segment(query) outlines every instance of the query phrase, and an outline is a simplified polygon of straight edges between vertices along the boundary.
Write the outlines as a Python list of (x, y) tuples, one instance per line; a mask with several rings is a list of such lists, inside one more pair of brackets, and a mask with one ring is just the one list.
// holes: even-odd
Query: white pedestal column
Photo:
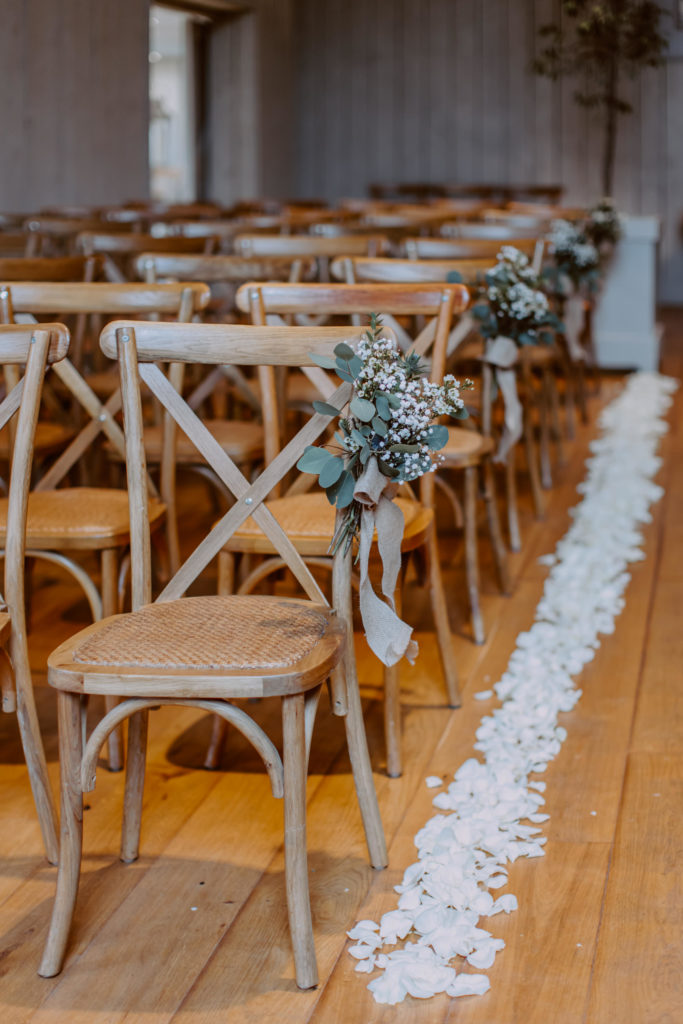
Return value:
[(653, 216), (630, 216), (622, 218), (622, 236), (617, 246), (594, 312), (593, 330), (598, 364), (605, 367), (658, 370), (660, 333), (656, 322), (656, 245), (659, 238), (660, 226), (658, 218)]

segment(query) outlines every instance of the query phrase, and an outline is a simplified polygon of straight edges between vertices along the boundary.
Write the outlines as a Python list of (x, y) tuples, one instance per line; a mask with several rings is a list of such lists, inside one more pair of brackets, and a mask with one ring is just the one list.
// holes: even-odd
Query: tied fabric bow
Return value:
[(517, 390), (516, 375), (513, 368), (518, 358), (517, 344), (508, 337), (500, 336), (487, 340), (484, 359), (495, 368), (496, 379), (502, 395), (504, 407), (504, 427), (494, 459), (495, 462), (504, 462), (512, 446), (521, 438), (523, 430), (522, 417), (523, 413)]
[[(399, 618), (395, 610), (394, 596), (401, 563), (401, 544), (404, 528), (403, 511), (393, 501), (397, 488), (396, 484), (380, 472), (376, 457), (371, 457), (355, 486), (354, 498), (362, 506), (359, 545), (360, 583), (359, 594), (361, 616), (367, 640), (374, 654), (387, 666), (395, 665), (404, 655), (412, 664), (418, 652), (417, 643), (411, 639), (412, 628)], [(375, 531), (382, 565), (381, 591), (386, 600), (382, 600), (375, 592), (369, 576), (369, 558)]]
[(586, 356), (581, 340), (585, 322), (585, 307), (583, 298), (579, 293), (575, 292), (566, 298), (564, 305), (563, 318), (567, 347), (572, 360), (576, 362), (585, 360)]

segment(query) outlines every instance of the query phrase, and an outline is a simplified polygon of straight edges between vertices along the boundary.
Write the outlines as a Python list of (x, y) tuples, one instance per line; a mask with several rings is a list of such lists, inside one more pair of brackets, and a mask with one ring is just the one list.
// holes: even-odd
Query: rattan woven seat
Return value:
[[(72, 440), (76, 433), (74, 429), (63, 424), (46, 421), (39, 421), (36, 430), (34, 449), (35, 457), (40, 458), (61, 451)], [(0, 432), (0, 460), (6, 461), (9, 457), (9, 437), (7, 429)]]
[[(262, 596), (202, 596), (148, 605), (133, 613), (111, 617), (86, 628), (57, 649), (49, 658), (50, 683), (58, 688), (91, 693), (107, 692), (108, 673), (123, 673), (123, 679), (117, 677), (116, 692), (123, 695), (127, 682), (140, 686), (140, 681), (150, 695), (181, 696), (190, 692), (194, 698), (277, 695), (289, 692), (291, 677), (309, 673), (313, 685), (319, 685), (320, 675), (334, 667), (346, 635), (333, 612), (310, 601)], [(235, 680), (244, 680), (239, 694), (235, 691)], [(206, 677), (206, 687), (194, 676)]]
[[(127, 543), (129, 532), (128, 493), (123, 490), (84, 487), (32, 492), (28, 500), (27, 531), (27, 548), (46, 549), (59, 548), (98, 549)], [(164, 504), (150, 497), (149, 511), (151, 525), (156, 525), (164, 515)], [(0, 543), (4, 544), (8, 500), (3, 497), (0, 501)]]
[[(328, 554), (335, 527), (335, 508), (331, 506), (324, 492), (316, 491), (267, 501), (266, 505), (283, 528), (300, 553), (311, 556), (323, 556)], [(405, 524), (402, 545), (404, 552), (423, 542), (425, 532), (432, 521), (433, 513), (417, 502), (396, 498), (396, 503), (402, 510)], [(249, 517), (230, 539), (227, 550), (264, 554), (273, 552), (272, 546), (253, 519)]]

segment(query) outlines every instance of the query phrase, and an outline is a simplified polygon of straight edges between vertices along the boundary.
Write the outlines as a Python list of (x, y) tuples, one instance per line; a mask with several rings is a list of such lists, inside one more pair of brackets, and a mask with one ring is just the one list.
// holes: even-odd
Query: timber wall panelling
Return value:
[(104, 204), (148, 195), (148, 6), (145, 0), (1, 0), (2, 28), (0, 35), (0, 132), (3, 141), (0, 150), (0, 208), (4, 211), (32, 211), (45, 205), (77, 203)]
[[(296, 36), (296, 178), (299, 194), (327, 196), (365, 194), (369, 183), (417, 180), (565, 183), (569, 204), (599, 199), (601, 141), (594, 114), (577, 107), (573, 99), (574, 80), (553, 83), (530, 72), (538, 26), (559, 16), (560, 0), (298, 0), (294, 5)], [(663, 29), (671, 34), (671, 53), (662, 68), (650, 69), (635, 83), (625, 82), (624, 90), (634, 104), (634, 114), (621, 118), (616, 166), (615, 200), (628, 213), (659, 214), (666, 225), (660, 251), (662, 300), (683, 302), (683, 249), (679, 232), (683, 201), (683, 32), (667, 17)]]

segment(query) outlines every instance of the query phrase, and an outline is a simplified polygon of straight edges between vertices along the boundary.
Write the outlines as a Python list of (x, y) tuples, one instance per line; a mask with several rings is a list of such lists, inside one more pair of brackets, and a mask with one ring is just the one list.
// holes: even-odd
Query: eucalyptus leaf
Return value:
[(366, 446), (361, 450), (360, 455), (360, 462), (364, 467), (373, 453), (370, 447)]
[(354, 428), (351, 432), (351, 437), (356, 443), (362, 447), (367, 443), (367, 439), (361, 432)]
[(347, 470), (342, 475), (339, 482), (336, 497), (336, 504), (337, 508), (346, 508), (353, 501), (355, 485), (356, 481), (352, 473)]
[(348, 365), (349, 372), (353, 375), (354, 378), (359, 377), (358, 376), (364, 365), (362, 360), (355, 354), (352, 359), (349, 360)]
[(353, 349), (347, 344), (342, 342), (335, 346), (334, 351), (335, 355), (347, 361), (354, 357), (355, 353)]
[(420, 451), (420, 445), (416, 444), (409, 444), (397, 443), (389, 446), (388, 451), (391, 452), (412, 453), (416, 453)]
[(400, 476), (400, 471), (390, 466), (380, 458), (377, 459), (378, 467), (381, 473), (389, 478), (394, 479)]
[(332, 459), (328, 460), (319, 474), (319, 483), (321, 487), (328, 488), (338, 480), (344, 469), (344, 463), (342, 458), (334, 455)]
[(313, 402), (313, 408), (318, 413), (327, 416), (337, 416), (340, 414), (340, 410), (328, 403), (323, 401), (317, 400)]
[(390, 408), (387, 396), (381, 393), (375, 393), (374, 400), (378, 415), (384, 420), (388, 421), (390, 418)]
[(391, 408), (396, 409), (400, 408), (401, 404), (401, 400), (399, 396), (392, 393), (388, 394), (388, 401)]
[(379, 416), (375, 416), (372, 421), (372, 427), (376, 434), (377, 434), (381, 437), (386, 437), (388, 430), (388, 426), (386, 422)]
[(336, 369), (336, 362), (334, 358), (323, 354), (313, 353), (309, 353), (309, 357), (313, 363), (325, 369)]
[(330, 452), (323, 448), (315, 446), (307, 446), (296, 465), (301, 472), (315, 474), (319, 474), (322, 469), (333, 456)]
[(363, 422), (370, 422), (376, 414), (375, 405), (368, 400), (356, 396), (350, 403), (350, 410), (353, 415)]
[(448, 429), (445, 425), (435, 424), (430, 427), (427, 433), (427, 443), (433, 451), (437, 451), (441, 449), (448, 443), (449, 435)]

